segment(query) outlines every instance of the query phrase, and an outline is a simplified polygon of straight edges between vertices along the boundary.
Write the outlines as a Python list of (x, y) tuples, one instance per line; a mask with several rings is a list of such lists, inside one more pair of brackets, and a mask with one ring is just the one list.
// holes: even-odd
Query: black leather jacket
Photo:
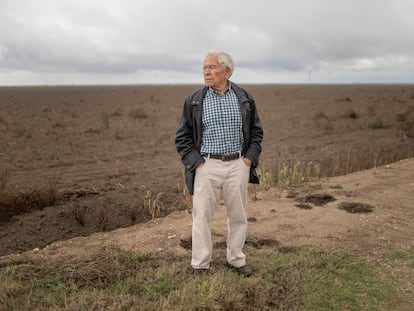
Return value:
[[(189, 193), (193, 195), (194, 185), (195, 170), (204, 160), (199, 151), (200, 150), (202, 135), (202, 119), (203, 99), (209, 87), (205, 87), (196, 91), (186, 98), (183, 110), (176, 133), (176, 137), (175, 142), (177, 150), (180, 155), (185, 168), (185, 178)], [(259, 156), (261, 152), (261, 145), (263, 137), (263, 129), (256, 108), (255, 102), (252, 96), (245, 90), (234, 83), (230, 82), (232, 88), (237, 96), (242, 114), (242, 128), (244, 137), (243, 150), (242, 150), (244, 157), (249, 158), (252, 162), (249, 181), (251, 183), (260, 183), (255, 169), (259, 162)]]

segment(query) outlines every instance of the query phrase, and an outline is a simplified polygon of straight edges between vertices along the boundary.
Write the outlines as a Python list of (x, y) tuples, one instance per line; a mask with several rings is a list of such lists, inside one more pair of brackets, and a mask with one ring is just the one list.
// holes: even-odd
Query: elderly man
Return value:
[(229, 80), (233, 72), (234, 67), (232, 59), (228, 54), (221, 52), (209, 52), (203, 60), (203, 72), (205, 87), (196, 91), (185, 100), (183, 110), (176, 133), (176, 147), (185, 167), (186, 182), (189, 192), (193, 195), (192, 226), (192, 259), (191, 264), (196, 274), (208, 272), (212, 255), (211, 223), (222, 192), (227, 215), (228, 230), (227, 239), (227, 266), (243, 276), (250, 276), (253, 272), (246, 264), (246, 257), (242, 250), (246, 240), (247, 228), (246, 206), (247, 198), (247, 182), (259, 183), (255, 169), (258, 163), (263, 135), (262, 128), (253, 97), (245, 90)]

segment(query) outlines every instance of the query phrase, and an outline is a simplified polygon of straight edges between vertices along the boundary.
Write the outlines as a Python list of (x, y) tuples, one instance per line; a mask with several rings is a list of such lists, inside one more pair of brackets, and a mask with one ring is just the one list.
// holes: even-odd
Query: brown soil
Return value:
[[(0, 88), (0, 249), (1, 261), (12, 261), (27, 257), (70, 258), (92, 254), (104, 245), (115, 244), (126, 250), (154, 249), (159, 251), (188, 252), (180, 244), (180, 237), (189, 234), (191, 227), (191, 215), (186, 211), (182, 193), (181, 165), (174, 146), (174, 136), (184, 97), (196, 86), (90, 86), (86, 87), (26, 87)], [(375, 169), (309, 182), (297, 187), (269, 189), (258, 193), (258, 200), (251, 198), (249, 203), (250, 235), (262, 241), (275, 241), (286, 247), (305, 245), (339, 245), (381, 253), (382, 248), (390, 243), (413, 246), (414, 227), (410, 222), (414, 215), (414, 159), (383, 165), (414, 155), (414, 86), (370, 86), (358, 85), (336, 86), (246, 86), (255, 96), (265, 132), (261, 164), (275, 175), (282, 164), (310, 161), (320, 164), (321, 176), (338, 175), (375, 166)], [(150, 220), (151, 216), (143, 207), (143, 198), (148, 191), (154, 201), (158, 195), (163, 217)], [(364, 203), (375, 207), (371, 213), (349, 213), (337, 207), (340, 202)], [(224, 207), (217, 212), (214, 230), (216, 244), (225, 241)], [(302, 200), (310, 194), (319, 199), (331, 196), (336, 200), (321, 205)], [(297, 207), (298, 198), (310, 206), (306, 209)]]

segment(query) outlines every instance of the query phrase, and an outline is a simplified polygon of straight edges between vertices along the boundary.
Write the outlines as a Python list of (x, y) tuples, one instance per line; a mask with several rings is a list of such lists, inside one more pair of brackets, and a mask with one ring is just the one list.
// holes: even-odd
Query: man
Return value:
[(176, 147), (185, 167), (186, 183), (189, 191), (193, 196), (192, 223), (192, 259), (191, 264), (195, 273), (204, 273), (209, 271), (212, 254), (211, 223), (216, 209), (220, 201), (220, 195), (222, 190), (227, 216), (228, 229), (227, 242), (227, 266), (244, 276), (250, 276), (253, 272), (246, 264), (246, 259), (242, 249), (245, 243), (247, 231), (246, 203), (247, 199), (247, 182), (259, 183), (255, 169), (258, 165), (263, 135), (263, 131), (253, 98), (248, 92), (229, 80), (233, 72), (234, 67), (232, 59), (228, 54), (221, 52), (209, 52), (203, 60), (203, 72), (205, 87), (196, 91), (185, 100), (183, 111), (176, 133)]

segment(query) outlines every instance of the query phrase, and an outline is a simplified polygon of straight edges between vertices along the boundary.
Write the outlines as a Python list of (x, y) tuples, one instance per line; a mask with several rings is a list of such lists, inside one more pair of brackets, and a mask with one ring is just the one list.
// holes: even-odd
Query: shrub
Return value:
[(357, 202), (342, 202), (338, 204), (338, 208), (346, 211), (350, 213), (365, 213), (372, 212), (374, 209), (374, 207), (368, 204)]
[(4, 191), (6, 187), (10, 177), (10, 174), (8, 170), (5, 169), (3, 170), (4, 169), (0, 170), (0, 192)]
[(78, 203), (80, 202), (75, 202), (74, 206), (73, 204), (72, 212), (76, 220), (81, 226), (85, 226), (85, 220), (86, 210), (86, 206), (82, 205), (82, 206)]
[(140, 108), (135, 108), (130, 111), (129, 116), (135, 119), (146, 119), (147, 117), (147, 115), (145, 111), (144, 111)]
[(320, 172), (321, 174), (320, 165), (311, 161), (309, 162), (301, 162), (299, 161), (292, 165), (288, 164), (283, 164), (279, 167), (278, 171), (277, 180), (277, 184), (280, 186), (286, 186), (298, 184), (302, 182), (310, 180), (312, 178), (320, 178)]
[(384, 129), (385, 127), (385, 125), (381, 118), (377, 117), (376, 117), (368, 123), (368, 127), (372, 129)]
[(359, 116), (357, 112), (353, 109), (350, 109), (346, 111), (344, 115), (344, 117), (352, 119), (357, 119)]

